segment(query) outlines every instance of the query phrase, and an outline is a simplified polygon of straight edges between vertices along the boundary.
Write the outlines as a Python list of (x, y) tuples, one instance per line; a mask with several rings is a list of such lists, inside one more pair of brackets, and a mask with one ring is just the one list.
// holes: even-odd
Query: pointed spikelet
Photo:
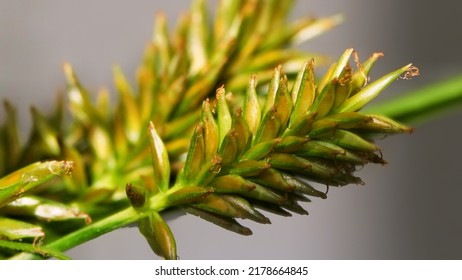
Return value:
[(226, 99), (225, 93), (225, 89), (222, 87), (217, 90), (217, 97), (216, 95), (217, 103), (218, 126), (219, 132), (219, 140), (218, 142), (220, 146), (223, 141), (224, 138), (230, 130), (232, 125), (232, 117)]
[(249, 127), (249, 130), (254, 134), (255, 134), (260, 124), (261, 118), (261, 112), (260, 105), (258, 99), (257, 92), (256, 94), (257, 79), (255, 75), (250, 78), (249, 85), (247, 91), (245, 95), (245, 99), (243, 107), (243, 114), (246, 121)]
[(149, 137), (153, 167), (154, 182), (159, 190), (164, 192), (168, 190), (169, 186), (170, 178), (170, 164), (168, 154), (165, 146), (162, 140), (159, 136), (152, 121), (149, 125)]
[(144, 218), (139, 221), (139, 229), (148, 242), (151, 248), (157, 255), (161, 256), (166, 259), (175, 260), (177, 259), (176, 242), (172, 233), (169, 227), (165, 221), (162, 217), (158, 212), (151, 212), (150, 215)]
[(15, 200), (23, 195), (28, 191), (38, 186), (59, 176), (68, 175), (72, 172), (73, 166), (73, 162), (65, 161), (48, 161), (44, 162), (37, 162), (24, 167), (1, 178), (0, 179), (0, 208)]
[(302, 115), (303, 116), (308, 112), (312, 105), (315, 97), (315, 93), (316, 87), (314, 77), (314, 60), (312, 59), (304, 64), (299, 72), (295, 81), (291, 92), (294, 105), (293, 111), (291, 115), (290, 123), (289, 127), (292, 127), (296, 120), (300, 119)]

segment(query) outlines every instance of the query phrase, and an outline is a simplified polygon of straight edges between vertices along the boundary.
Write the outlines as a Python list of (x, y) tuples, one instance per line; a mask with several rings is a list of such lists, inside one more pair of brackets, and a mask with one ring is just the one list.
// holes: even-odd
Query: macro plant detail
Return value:
[[(158, 15), (152, 41), (148, 43), (136, 77), (137, 87), (133, 87), (118, 66), (113, 71), (119, 101), (110, 107), (110, 92), (102, 89), (94, 103), (70, 64), (65, 63), (63, 67), (68, 86), (67, 94), (68, 104), (59, 97), (55, 112), (46, 116), (32, 108), (33, 126), (28, 142), (21, 146), (13, 106), (5, 101), (6, 120), (0, 127), (0, 173), (3, 177), (0, 181), (0, 257), (16, 259), (54, 258), (65, 259), (64, 251), (110, 231), (135, 223), (155, 253), (167, 259), (178, 259), (174, 236), (162, 214), (166, 209), (175, 209), (201, 218), (228, 230), (245, 235), (252, 234), (251, 229), (239, 224), (239, 218), (265, 224), (271, 223), (264, 211), (284, 216), (308, 213), (299, 203), (310, 201), (310, 197), (326, 199), (328, 187), (364, 183), (354, 174), (358, 167), (371, 163), (385, 164), (380, 149), (373, 141), (378, 136), (412, 132), (411, 128), (379, 113), (364, 113), (360, 110), (393, 82), (418, 75), (418, 69), (409, 64), (369, 82), (369, 71), (382, 54), (374, 53), (362, 64), (353, 49), (347, 49), (324, 75), (315, 75), (315, 66), (327, 64), (325, 57), (288, 48), (328, 30), (340, 22), (340, 16), (318, 19), (308, 18), (293, 22), (286, 22), (292, 1), (220, 1), (212, 25), (204, 1), (193, 1), (190, 14), (181, 18), (174, 32), (170, 35), (164, 15)], [(70, 108), (71, 118), (70, 124), (64, 120), (66, 106)], [(258, 11), (260, 17), (251, 16)]]

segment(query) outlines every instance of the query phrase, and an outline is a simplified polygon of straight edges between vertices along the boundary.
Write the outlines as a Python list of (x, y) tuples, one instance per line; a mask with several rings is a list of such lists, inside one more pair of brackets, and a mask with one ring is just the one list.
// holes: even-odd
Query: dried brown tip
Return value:
[(412, 77), (419, 76), (420, 74), (420, 69), (413, 65), (411, 65), (407, 71), (402, 75), (400, 77), (401, 79), (408, 80), (412, 78)]
[(359, 59), (358, 52), (356, 51), (353, 52), (353, 56), (354, 62), (355, 62), (357, 67), (361, 74), (364, 78), (367, 84), (367, 75), (366, 77), (365, 71), (362, 64), (361, 63)]

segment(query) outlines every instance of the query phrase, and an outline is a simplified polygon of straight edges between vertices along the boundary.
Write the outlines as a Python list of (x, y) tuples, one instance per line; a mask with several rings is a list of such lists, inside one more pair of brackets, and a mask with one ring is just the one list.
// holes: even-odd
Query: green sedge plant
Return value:
[[(442, 108), (451, 100), (461, 100), (462, 93), (460, 82), (450, 81), (454, 85), (438, 98), (424, 98), (417, 106), (412, 95), (398, 107), (392, 104), (362, 112), (363, 108), (393, 82), (419, 75), (418, 69), (411, 64), (400, 67), (374, 81), (369, 80), (369, 71), (382, 54), (375, 53), (362, 63), (354, 49), (348, 49), (322, 74), (314, 72), (317, 65), (326, 65), (327, 59), (323, 56), (296, 50), (293, 46), (324, 32), (341, 22), (341, 16), (325, 18), (304, 18), (294, 22), (287, 21), (292, 1), (220, 1), (211, 25), (204, 0), (197, 0), (192, 3), (191, 12), (180, 19), (174, 31), (170, 33), (163, 15), (157, 16), (153, 39), (148, 43), (138, 71), (136, 87), (132, 86), (119, 67), (114, 68), (114, 81), (118, 96), (117, 105), (110, 107), (109, 92), (101, 90), (95, 101), (79, 80), (74, 69), (66, 62), (63, 67), (68, 86), (66, 98), (58, 98), (56, 110), (49, 115), (32, 108), (33, 128), (27, 143), (20, 143), (14, 106), (5, 101), (5, 119), (0, 125), (0, 256), (4, 259), (37, 259), (50, 258), (67, 259), (66, 250), (121, 227), (136, 224), (154, 252), (165, 259), (177, 259), (178, 255), (174, 236), (163, 216), (164, 211), (171, 209), (194, 215), (223, 228), (244, 235), (252, 234), (251, 229), (240, 224), (238, 220), (245, 219), (264, 224), (270, 223), (264, 212), (287, 216), (307, 213), (300, 203), (315, 198), (325, 199), (327, 192), (319, 186), (341, 186), (364, 183), (355, 174), (357, 168), (370, 163), (386, 164), (380, 149), (374, 142), (375, 137), (400, 133), (409, 133), (413, 129), (397, 121), (412, 121), (425, 115), (432, 108)], [(71, 122), (64, 120), (65, 108), (70, 108)], [(431, 90), (426, 90), (421, 96), (431, 96)], [(251, 16), (258, 11), (260, 17)]]

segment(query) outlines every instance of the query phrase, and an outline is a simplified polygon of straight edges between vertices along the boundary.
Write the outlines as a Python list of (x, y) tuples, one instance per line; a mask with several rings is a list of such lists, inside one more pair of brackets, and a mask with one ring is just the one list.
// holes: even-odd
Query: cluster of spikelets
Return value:
[[(45, 115), (32, 107), (33, 123), (32, 132), (26, 143), (22, 145), (14, 107), (5, 101), (5, 119), (0, 125), (0, 176), (6, 176), (0, 180), (0, 239), (11, 241), (0, 246), (20, 250), (12, 241), (21, 240), (28, 242), (32, 238), (42, 238), (46, 235), (45, 246), (91, 221), (98, 221), (128, 206), (125, 191), (125, 183), (131, 182), (135, 185), (153, 185), (152, 172), (146, 128), (151, 120), (155, 125), (167, 149), (172, 167), (172, 177), (182, 165), (181, 155), (186, 152), (195, 123), (200, 119), (200, 103), (204, 98), (213, 96), (217, 87), (222, 84), (236, 92), (243, 92), (251, 74), (258, 73), (262, 86), (271, 79), (273, 65), (284, 64), (287, 73), (294, 73), (303, 60), (315, 55), (287, 48), (322, 33), (339, 23), (341, 17), (319, 18), (304, 18), (294, 22), (286, 21), (293, 1), (220, 1), (212, 26), (205, 1), (197, 0), (192, 3), (192, 11), (180, 18), (174, 32), (170, 34), (163, 14), (157, 16), (152, 40), (148, 43), (138, 72), (136, 90), (131, 86), (119, 67), (114, 67), (114, 79), (119, 99), (115, 106), (110, 105), (110, 93), (104, 89), (99, 93), (96, 102), (92, 102), (91, 94), (82, 86), (70, 64), (64, 64), (64, 72), (68, 82), (68, 103), (59, 97), (55, 112)], [(65, 121), (66, 108), (70, 109), (72, 117), (70, 122)], [(62, 180), (52, 180), (57, 177), (69, 173), (72, 168), (72, 177), (64, 176)], [(7, 257), (15, 252), (7, 249), (2, 256)], [(325, 61), (321, 56), (315, 56), (318, 62)], [(254, 16), (258, 11), (259, 17)]]
[[(285, 48), (312, 37), (340, 22), (338, 16), (322, 19), (303, 19), (292, 23), (285, 21), (292, 1), (220, 1), (212, 27), (208, 25), (208, 17), (204, 0), (193, 1), (191, 13), (180, 19), (176, 32), (170, 37), (164, 16), (158, 15), (153, 39), (148, 45), (137, 75), (137, 87), (135, 91), (118, 67), (114, 67), (114, 81), (120, 100), (111, 110), (108, 90), (102, 90), (94, 104), (69, 64), (64, 65), (72, 123), (64, 125), (64, 101), (60, 99), (55, 112), (46, 117), (33, 108), (33, 129), (27, 144), (21, 146), (13, 107), (6, 102), (6, 121), (0, 128), (0, 175), (9, 174), (0, 180), (0, 257), (5, 258), (21, 251), (43, 256), (66, 257), (61, 252), (113, 229), (137, 222), (141, 231), (156, 254), (171, 259), (177, 258), (175, 239), (161, 214), (164, 209), (176, 207), (232, 231), (246, 235), (251, 234), (250, 229), (239, 224), (236, 219), (248, 219), (261, 223), (270, 223), (259, 209), (286, 216), (292, 213), (307, 214), (298, 202), (309, 201), (308, 196), (326, 198), (326, 193), (313, 187), (313, 183), (334, 186), (363, 183), (354, 173), (356, 167), (369, 163), (384, 163), (379, 148), (372, 142), (374, 135), (408, 132), (409, 128), (383, 116), (364, 114), (357, 112), (397, 78), (415, 75), (415, 67), (407, 65), (368, 84), (368, 72), (381, 54), (374, 54), (361, 65), (353, 49), (348, 49), (317, 83), (314, 76), (314, 60), (318, 64), (326, 62), (322, 57)], [(349, 67), (352, 55), (357, 69)], [(71, 171), (73, 175), (52, 180)]]
[[(249, 219), (259, 223), (271, 223), (257, 208), (289, 217), (291, 213), (308, 214), (298, 203), (310, 201), (307, 196), (326, 198), (326, 194), (313, 187), (312, 182), (332, 186), (343, 186), (349, 184), (362, 184), (361, 179), (353, 175), (356, 167), (371, 163), (385, 163), (378, 148), (371, 139), (378, 134), (385, 135), (412, 131), (408, 127), (382, 116), (357, 112), (391, 83), (400, 77), (406, 78), (415, 74), (415, 67), (408, 65), (386, 75), (370, 84), (366, 84), (369, 70), (380, 54), (374, 54), (362, 65), (356, 60), (359, 68), (353, 71), (348, 62), (354, 50), (348, 49), (330, 69), (319, 83), (314, 82), (313, 60), (304, 64), (293, 83), (289, 84), (287, 78), (280, 67), (276, 68), (264, 100), (260, 102), (256, 90), (256, 77), (252, 76), (241, 107), (233, 102), (233, 96), (225, 94), (224, 87), (218, 89), (215, 101), (205, 100), (202, 105), (201, 118), (195, 128), (184, 165), (173, 185), (169, 190), (170, 169), (165, 149), (153, 125), (150, 126), (154, 173), (158, 188), (154, 190), (144, 190), (128, 184), (127, 193), (133, 206), (140, 211), (150, 212), (140, 223), (140, 230), (145, 235), (154, 251), (166, 258), (176, 258), (175, 241), (168, 227), (155, 209), (179, 205), (187, 212), (200, 217), (224, 228), (245, 235), (251, 234), (251, 230), (239, 224), (236, 219)], [(165, 201), (160, 203), (156, 194), (166, 192)]]

